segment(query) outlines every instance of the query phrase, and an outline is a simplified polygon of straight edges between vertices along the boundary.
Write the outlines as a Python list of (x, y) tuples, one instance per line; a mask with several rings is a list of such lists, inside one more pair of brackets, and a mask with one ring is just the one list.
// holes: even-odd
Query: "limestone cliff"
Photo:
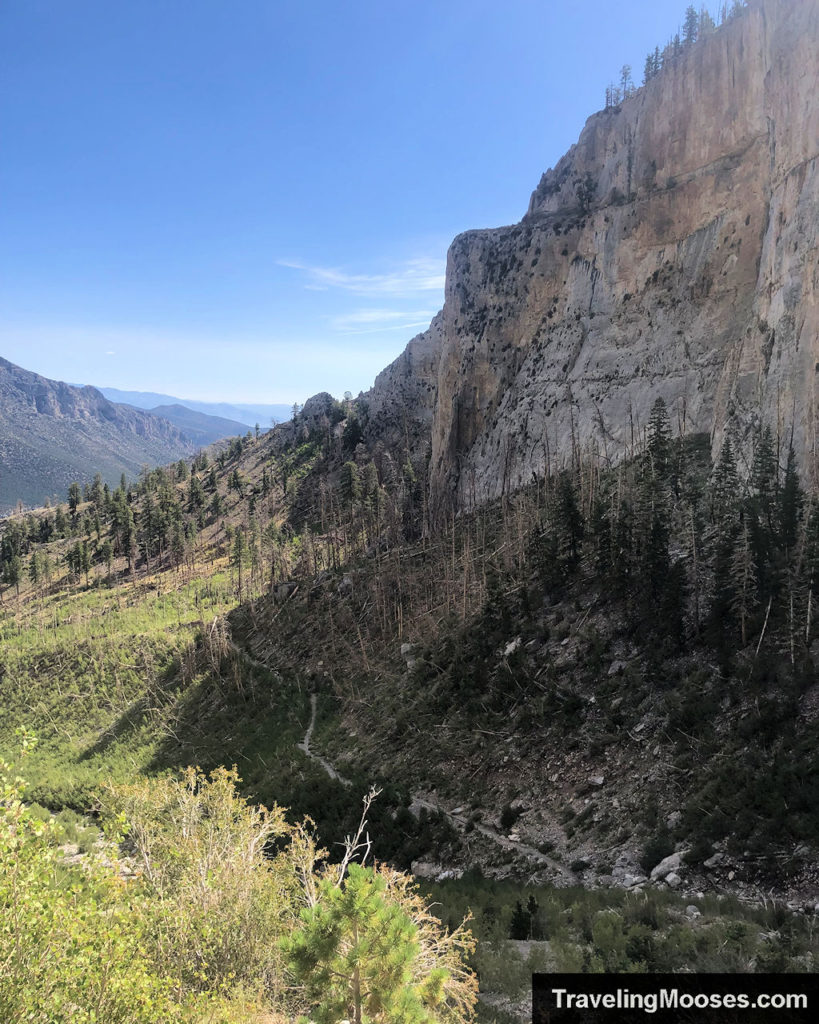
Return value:
[(382, 412), (391, 403), (415, 403), (415, 423), (431, 430), (431, 506), (440, 512), (498, 494), (567, 459), (573, 444), (593, 446), (614, 461), (638, 439), (656, 396), (663, 396), (678, 427), (710, 433), (717, 447), (728, 424), (745, 454), (759, 419), (793, 433), (805, 467), (815, 474), (816, 370), (819, 366), (817, 227), (819, 204), (819, 0), (755, 0), (750, 9), (691, 46), (621, 105), (590, 116), (577, 144), (543, 177), (521, 222), (511, 227), (468, 232), (455, 239), (449, 251), (444, 309), (427, 332), (381, 375), (367, 399)]
[(380, 440), (394, 446), (405, 447), (418, 456), (428, 454), (437, 393), (437, 387), (443, 341), (443, 313), (438, 313), (427, 330), (411, 340), (402, 354), (379, 374), (372, 389), (365, 395), (368, 414), (368, 437), (372, 440)]

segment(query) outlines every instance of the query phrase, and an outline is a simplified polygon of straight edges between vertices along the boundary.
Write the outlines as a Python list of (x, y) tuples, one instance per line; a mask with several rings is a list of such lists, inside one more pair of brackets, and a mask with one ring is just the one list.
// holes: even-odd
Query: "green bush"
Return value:
[(511, 804), (507, 803), (503, 808), (500, 817), (500, 827), (502, 831), (510, 831), (518, 819), (521, 812), (513, 808)]
[(171, 979), (146, 951), (149, 946), (149, 915), (134, 912), (130, 897), (114, 874), (100, 862), (89, 858), (81, 870), (68, 872), (61, 866), (55, 840), (57, 824), (30, 813), (22, 801), (22, 785), (6, 763), (0, 762), (0, 999), (0, 1018), (6, 1024), (93, 1024), (102, 1020), (109, 1024), (151, 1024), (180, 1020), (180, 1005), (173, 1000)]
[(640, 860), (640, 865), (647, 874), (662, 860), (674, 852), (674, 845), (667, 831), (662, 830), (649, 839), (645, 845)]
[[(328, 866), (306, 827), (287, 824), (283, 810), (249, 806), (237, 793), (237, 772), (219, 768), (208, 776), (191, 767), (178, 779), (143, 780), (111, 789), (102, 802), (107, 839), (104, 850), (93, 849), (76, 864), (67, 865), (59, 848), (67, 830), (79, 828), (74, 816), (65, 813), (61, 822), (23, 803), (23, 784), (7, 763), (0, 761), (0, 1020), (5, 1024), (182, 1024), (284, 1024), (302, 1012), (320, 1021), (327, 1002), (322, 977), (362, 949), (354, 937), (361, 901), (378, 910), (378, 920), (401, 925), (381, 951), (370, 1000), (373, 1024), (389, 1020), (378, 1007), (388, 1005), (390, 964), (406, 970), (419, 1003), (453, 1024), (470, 1019), (477, 985), (465, 961), (474, 944), (461, 925), (447, 933), (407, 876), (383, 867), (377, 872), (350, 864)], [(329, 944), (320, 924), (338, 910), (335, 942)], [(138, 870), (125, 872), (117, 850), (126, 844)], [(296, 950), (315, 953), (308, 965)], [(403, 967), (394, 959), (404, 943)]]

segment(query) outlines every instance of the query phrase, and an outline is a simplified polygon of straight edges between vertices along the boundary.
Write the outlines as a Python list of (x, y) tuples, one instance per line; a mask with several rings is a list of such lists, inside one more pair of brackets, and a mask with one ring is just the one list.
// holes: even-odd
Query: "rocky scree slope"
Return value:
[(816, 0), (755, 0), (746, 12), (692, 45), (622, 104), (591, 115), (576, 145), (542, 178), (520, 224), (456, 237), (448, 254), (445, 306), (433, 322), (379, 378), (365, 397), (379, 431), (431, 445), (430, 503), (434, 518), (508, 491), (568, 459), (575, 446), (589, 446), (615, 461), (634, 448), (656, 398), (662, 396), (681, 430), (710, 433), (715, 454), (727, 428), (746, 455), (758, 422), (791, 431), (806, 474), (815, 477), (815, 372), (819, 331), (817, 228), (819, 215), (819, 5)]

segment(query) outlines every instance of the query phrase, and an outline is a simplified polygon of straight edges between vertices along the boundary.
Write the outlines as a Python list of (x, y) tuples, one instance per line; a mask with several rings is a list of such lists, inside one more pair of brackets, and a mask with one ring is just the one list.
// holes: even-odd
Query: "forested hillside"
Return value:
[[(814, 898), (813, 852), (817, 839), (813, 649), (817, 520), (816, 498), (804, 490), (786, 440), (762, 429), (746, 482), (737, 470), (730, 438), (712, 467), (706, 438), (674, 436), (661, 400), (627, 462), (612, 470), (580, 448), (547, 478), (432, 532), (426, 525), (424, 465), (382, 445), (368, 446), (365, 404), (328, 402), (269, 435), (237, 439), (215, 457), (204, 452), (111, 489), (99, 480), (70, 486), (66, 504), (10, 518), (2, 526), (2, 753), (16, 758), (21, 725), (39, 738), (25, 762), (29, 802), (62, 813), (97, 814), (108, 786), (143, 785), (166, 770), (237, 764), (244, 795), (313, 816), (324, 844), (353, 831), (370, 785), (382, 790), (368, 813), (372, 854), (421, 878), (467, 873), (477, 906), (485, 899), (479, 877), (630, 890), (639, 901), (650, 892), (678, 889), (689, 903), (700, 893), (733, 893), (752, 900), (772, 890), (800, 905)], [(476, 930), (480, 938), (550, 928), (522, 922), (528, 894), (514, 885)], [(596, 955), (581, 932), (562, 937), (567, 956), (609, 957), (600, 934)], [(483, 945), (476, 961), (486, 986), (499, 984), (496, 963)]]

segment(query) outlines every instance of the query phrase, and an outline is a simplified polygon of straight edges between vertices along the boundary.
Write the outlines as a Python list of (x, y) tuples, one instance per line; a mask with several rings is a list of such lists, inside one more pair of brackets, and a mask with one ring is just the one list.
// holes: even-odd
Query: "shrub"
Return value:
[(500, 826), (503, 831), (509, 831), (514, 825), (518, 819), (521, 812), (513, 808), (511, 804), (507, 803), (503, 808), (500, 817)]
[(286, 823), (281, 808), (250, 807), (236, 792), (237, 770), (217, 769), (208, 778), (197, 769), (188, 768), (180, 779), (145, 780), (110, 791), (107, 812), (127, 825), (129, 842), (141, 870), (144, 889), (160, 920), (154, 951), (159, 961), (174, 965), (179, 987), (196, 991), (238, 984), (270, 984), (281, 972), (281, 957), (276, 942), (296, 917), (295, 900), (297, 885), (293, 863), (283, 854), (269, 862), (264, 856), (265, 849), (274, 841), (294, 837), (296, 831)]
[(640, 860), (641, 867), (647, 873), (662, 860), (674, 852), (674, 845), (667, 831), (662, 830), (648, 840), (644, 847)]
[[(370, 1000), (375, 1024), (399, 987), (442, 1020), (454, 1024), (470, 1018), (477, 984), (465, 960), (475, 944), (461, 925), (448, 932), (415, 890), (412, 878), (390, 869), (371, 870), (347, 863), (352, 849), (341, 866), (318, 867), (326, 853), (318, 849), (307, 827), (287, 825), (281, 808), (252, 807), (237, 795), (237, 771), (219, 768), (208, 776), (191, 767), (178, 779), (143, 780), (110, 790), (103, 802), (109, 843), (70, 867), (61, 861), (60, 843), (77, 822), (65, 814), (63, 824), (35, 808), (32, 813), (22, 801), (23, 783), (0, 761), (0, 1020), (5, 1024), (200, 1024), (255, 1024), (261, 1019), (284, 1024), (302, 1011), (321, 1021), (330, 991), (316, 980), (362, 950), (350, 937), (360, 913), (388, 926), (388, 938), (371, 937), (380, 952)], [(127, 842), (141, 870), (127, 881), (120, 875), (116, 844)], [(312, 939), (328, 918), (338, 925), (331, 942), (323, 932), (317, 949)], [(312, 968), (299, 958), (299, 949), (315, 952)]]
[(58, 860), (59, 825), (30, 813), (21, 800), (24, 787), (5, 762), (0, 762), (0, 1007), (0, 1018), (6, 1024), (27, 1022), (86, 1024), (102, 1020), (109, 1024), (149, 1024), (180, 1019), (173, 1002), (170, 979), (146, 954), (146, 917), (134, 911), (128, 893), (124, 892), (118, 878), (99, 861), (89, 857), (82, 871), (67, 872)]

